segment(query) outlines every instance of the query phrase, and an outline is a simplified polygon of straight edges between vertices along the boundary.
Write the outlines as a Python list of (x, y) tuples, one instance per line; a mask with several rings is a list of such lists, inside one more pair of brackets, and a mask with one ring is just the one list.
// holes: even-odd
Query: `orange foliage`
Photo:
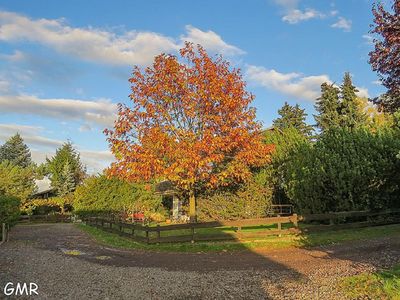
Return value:
[(164, 54), (157, 56), (152, 66), (142, 70), (136, 66), (130, 79), (132, 91), (131, 95), (132, 107), (119, 104), (118, 118), (113, 130), (105, 130), (111, 149), (117, 160), (108, 170), (109, 175), (117, 176), (130, 181), (147, 181), (155, 179), (168, 179), (184, 190), (189, 191), (199, 182), (212, 186), (227, 185), (231, 183), (244, 181), (251, 175), (250, 167), (262, 166), (268, 162), (272, 146), (263, 144), (260, 132), (261, 126), (255, 119), (255, 109), (249, 106), (255, 96), (245, 90), (245, 85), (239, 70), (230, 68), (229, 63), (220, 57), (212, 59), (201, 46), (194, 47), (192, 43), (187, 43), (180, 51), (180, 57)]

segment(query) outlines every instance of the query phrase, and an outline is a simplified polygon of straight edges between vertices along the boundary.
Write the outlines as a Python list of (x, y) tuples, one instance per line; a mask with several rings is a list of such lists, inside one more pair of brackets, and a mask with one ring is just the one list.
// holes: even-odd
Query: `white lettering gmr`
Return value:
[(4, 290), (4, 295), (9, 296), (14, 295), (18, 296), (25, 295), (30, 295), (28, 296), (34, 295), (32, 294), (38, 295), (38, 285), (35, 283), (21, 283), (17, 282), (15, 286), (13, 282), (9, 282), (5, 285)]

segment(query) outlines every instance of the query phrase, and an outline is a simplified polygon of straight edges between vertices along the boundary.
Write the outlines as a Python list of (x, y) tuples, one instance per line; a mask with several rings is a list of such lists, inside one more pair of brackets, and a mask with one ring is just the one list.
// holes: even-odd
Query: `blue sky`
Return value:
[[(362, 96), (374, 97), (383, 91), (368, 63), (368, 53), (372, 48), (368, 25), (372, 22), (372, 0), (259, 0), (247, 1), (231, 0), (177, 1), (86, 1), (2, 0), (0, 4), (0, 144), (16, 132), (20, 132), (31, 149), (34, 160), (41, 162), (46, 156), (51, 156), (63, 141), (71, 140), (80, 151), (83, 160), (91, 172), (102, 170), (113, 159), (101, 130), (111, 126), (117, 102), (128, 103), (130, 71), (134, 65), (146, 66), (150, 64), (154, 56), (162, 52), (175, 53), (185, 40), (202, 44), (210, 53), (221, 54), (235, 66), (241, 69), (249, 89), (256, 97), (253, 104), (257, 109), (257, 118), (268, 127), (285, 101), (292, 104), (299, 103), (309, 113), (309, 122), (313, 124), (314, 102), (322, 82), (327, 81), (339, 83), (345, 71), (349, 71)], [(390, 0), (383, 2), (389, 7)]]

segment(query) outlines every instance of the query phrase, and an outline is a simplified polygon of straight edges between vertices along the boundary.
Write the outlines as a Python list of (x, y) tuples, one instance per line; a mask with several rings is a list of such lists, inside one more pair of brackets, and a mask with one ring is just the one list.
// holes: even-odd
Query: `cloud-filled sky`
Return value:
[(107, 166), (113, 159), (102, 131), (113, 124), (117, 103), (128, 103), (130, 71), (134, 65), (147, 67), (160, 52), (175, 53), (185, 41), (200, 43), (212, 54), (221, 54), (235, 66), (241, 69), (249, 89), (257, 97), (253, 104), (257, 109), (257, 117), (267, 128), (277, 116), (277, 110), (286, 101), (292, 104), (299, 103), (309, 114), (308, 122), (313, 123), (314, 102), (324, 81), (340, 83), (344, 72), (349, 71), (362, 96), (374, 97), (383, 91), (368, 63), (368, 53), (372, 47), (369, 25), (372, 21), (372, 0), (256, 0), (252, 1), (230, 0), (210, 0), (186, 2), (177, 0), (161, 1), (95, 1), (85, 1), (5, 0), (0, 3), (0, 144), (18, 131), (31, 148), (34, 161), (41, 162), (66, 140), (71, 140), (79, 151), (90, 172), (96, 172)]

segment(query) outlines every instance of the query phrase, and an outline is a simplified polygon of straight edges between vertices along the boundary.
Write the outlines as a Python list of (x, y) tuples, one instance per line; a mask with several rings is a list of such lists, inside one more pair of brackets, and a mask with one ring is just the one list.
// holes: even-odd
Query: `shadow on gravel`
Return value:
[[(18, 243), (22, 245), (28, 244), (42, 251), (50, 251), (59, 255), (65, 255), (100, 265), (119, 267), (160, 268), (169, 271), (177, 271), (203, 273), (216, 272), (243, 271), (250, 277), (263, 272), (263, 275), (258, 277), (259, 285), (253, 287), (267, 298), (271, 298), (262, 286), (265, 274), (277, 280), (288, 280), (294, 282), (298, 281), (305, 282), (307, 278), (294, 269), (269, 257), (250, 250), (223, 252), (194, 253), (160, 252), (141, 250), (127, 250), (117, 249), (98, 244), (88, 235), (72, 224), (59, 224), (52, 224), (18, 225), (13, 228), (9, 244)], [(0, 263), (7, 255), (7, 247), (0, 249)], [(34, 261), (23, 263), (35, 265)], [(243, 277), (244, 282), (248, 279)]]
[[(400, 263), (400, 224), (392, 225), (370, 227), (364, 227), (362, 231), (355, 229), (347, 229), (335, 231), (330, 231), (319, 233), (319, 235), (311, 234), (305, 234), (301, 236), (301, 244), (305, 245), (303, 249), (309, 250), (309, 255), (313, 256), (313, 252), (317, 253), (318, 259), (329, 260), (335, 260), (348, 261), (356, 268), (368, 270), (372, 267), (378, 269), (390, 267)], [(331, 235), (341, 236), (344, 241), (327, 243)], [(324, 240), (327, 245), (323, 246), (315, 246), (319, 241), (321, 234), (325, 234)], [(370, 235), (375, 230), (380, 231), (379, 235)], [(352, 239), (347, 238), (352, 235)]]

